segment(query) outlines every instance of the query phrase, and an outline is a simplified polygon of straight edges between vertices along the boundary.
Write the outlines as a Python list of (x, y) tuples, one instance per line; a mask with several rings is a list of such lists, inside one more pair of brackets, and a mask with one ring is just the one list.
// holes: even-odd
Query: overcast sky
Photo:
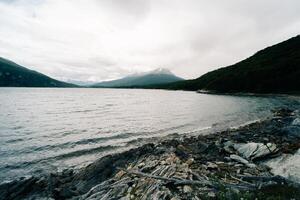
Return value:
[(33, 69), (62, 80), (67, 79), (97, 81), (117, 78), (135, 72), (141, 72), (150, 70), (160, 67), (167, 68), (178, 75), (187, 78), (195, 78), (211, 70), (229, 65), (248, 57), (258, 50), (300, 34), (300, 0), (294, 0), (135, 0), (0, 0), (0, 57), (7, 58), (27, 67)]

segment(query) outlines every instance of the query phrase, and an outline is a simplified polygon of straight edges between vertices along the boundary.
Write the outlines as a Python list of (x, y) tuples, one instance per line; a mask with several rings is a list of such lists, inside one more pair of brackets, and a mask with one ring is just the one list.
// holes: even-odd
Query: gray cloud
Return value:
[(247, 57), (261, 49), (299, 34), (300, 20), (299, 8), (300, 4), (299, 0), (251, 0), (230, 0), (226, 1), (214, 0), (103, 0), (12, 0), (14, 1), (0, 0), (0, 55), (41, 72), (60, 79), (92, 80), (97, 81), (117, 78), (131, 73), (151, 70), (158, 67), (167, 67), (177, 74), (186, 78), (195, 78), (211, 70), (231, 64)]

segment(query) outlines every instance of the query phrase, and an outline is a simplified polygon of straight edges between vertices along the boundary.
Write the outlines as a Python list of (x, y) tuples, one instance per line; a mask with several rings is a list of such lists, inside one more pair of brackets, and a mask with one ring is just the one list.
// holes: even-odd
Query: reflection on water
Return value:
[(223, 129), (241, 124), (268, 116), (272, 108), (281, 106), (298, 105), (299, 97), (245, 97), (199, 94), (192, 92), (153, 90), (97, 89), (60, 89), (38, 88), (0, 88), (0, 182), (15, 177), (68, 167), (80, 167), (104, 155), (121, 151), (141, 145), (141, 138), (149, 138), (165, 136), (171, 134), (193, 134), (211, 127)]

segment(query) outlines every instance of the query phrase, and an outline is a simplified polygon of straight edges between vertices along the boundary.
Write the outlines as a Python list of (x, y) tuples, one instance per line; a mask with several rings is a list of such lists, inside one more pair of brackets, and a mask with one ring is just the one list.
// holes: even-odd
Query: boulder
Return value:
[(265, 164), (272, 169), (271, 170), (271, 171), (273, 174), (282, 176), (292, 181), (294, 181), (300, 183), (300, 149), (294, 154), (284, 154), (281, 156), (270, 160), (264, 163)]
[(295, 126), (300, 126), (300, 118), (295, 118), (297, 119), (293, 120), (292, 125)]
[(233, 153), (233, 151), (232, 150), (234, 149), (232, 149), (234, 144), (232, 141), (228, 141), (224, 143), (223, 146), (224, 146), (224, 150), (228, 153)]
[[(292, 126), (287, 126), (283, 128), (282, 129), (282, 133), (288, 138), (292, 139), (296, 138), (300, 138), (300, 124), (298, 127), (298, 125), (290, 125)], [(297, 122), (295, 123), (296, 124), (297, 124)], [(292, 123), (294, 124), (294, 122)]]

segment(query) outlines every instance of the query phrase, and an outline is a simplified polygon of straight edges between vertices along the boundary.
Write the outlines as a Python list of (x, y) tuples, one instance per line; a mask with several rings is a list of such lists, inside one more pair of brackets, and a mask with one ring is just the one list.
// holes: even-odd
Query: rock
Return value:
[(129, 188), (127, 191), (127, 193), (129, 193), (130, 194), (133, 189), (134, 188), (130, 187)]
[(62, 172), (63, 176), (72, 176), (74, 172), (73, 169), (64, 169)]
[(283, 154), (283, 155), (277, 158), (272, 159), (264, 163), (266, 165), (271, 168), (271, 171), (273, 174), (282, 176), (292, 181), (298, 182), (299, 184), (300, 180), (300, 149), (293, 155), (287, 154)]
[(280, 108), (282, 109), (273, 110), (274, 115), (280, 117), (284, 117), (291, 116), (291, 115), (293, 112), (294, 111), (287, 108)]
[(293, 140), (295, 138), (300, 138), (300, 126), (296, 125), (293, 125), (289, 126), (282, 128), (282, 131), (286, 137), (287, 136), (289, 139)]
[(37, 178), (30, 176), (26, 177), (21, 177), (20, 179), (10, 182), (5, 183), (0, 185), (0, 200), (12, 199), (24, 199), (24, 195), (26, 195), (29, 190), (30, 192), (33, 188), (33, 186), (38, 180)]
[(189, 155), (188, 154), (186, 148), (182, 145), (178, 145), (175, 151), (175, 153), (178, 157), (182, 158), (186, 158), (184, 159), (188, 158)]
[(209, 145), (203, 142), (200, 141), (196, 143), (197, 144), (192, 146), (194, 151), (196, 152), (194, 153), (203, 153), (207, 149)]
[(193, 190), (190, 186), (186, 185), (184, 185), (183, 190), (184, 193), (191, 193)]
[(228, 153), (233, 153), (232, 149), (234, 144), (232, 141), (228, 141), (224, 143), (223, 142), (224, 150)]
[(269, 143), (265, 144), (261, 143), (257, 143), (249, 142), (251, 143), (242, 144), (244, 143), (235, 144), (233, 145), (234, 149), (236, 149), (240, 155), (247, 159), (251, 159), (252, 160), (254, 159), (263, 157), (276, 152), (277, 148), (275, 144)]
[(248, 163), (250, 162), (245, 159), (237, 155), (232, 154), (231, 156), (230, 154), (230, 157), (231, 159), (241, 163), (247, 166), (247, 167), (254, 168), (256, 167), (256, 165), (252, 163)]
[(47, 181), (45, 177), (41, 177), (36, 183), (39, 187), (43, 187), (47, 186)]
[(209, 197), (215, 198), (216, 197), (215, 193), (211, 191), (212, 192), (208, 192), (207, 196), (208, 194), (208, 198)]
[(300, 126), (300, 118), (296, 118), (292, 123), (293, 126)]
[(64, 188), (60, 190), (59, 191), (59, 196), (65, 198), (71, 198), (71, 197), (76, 195), (78, 194), (74, 191), (68, 188)]

